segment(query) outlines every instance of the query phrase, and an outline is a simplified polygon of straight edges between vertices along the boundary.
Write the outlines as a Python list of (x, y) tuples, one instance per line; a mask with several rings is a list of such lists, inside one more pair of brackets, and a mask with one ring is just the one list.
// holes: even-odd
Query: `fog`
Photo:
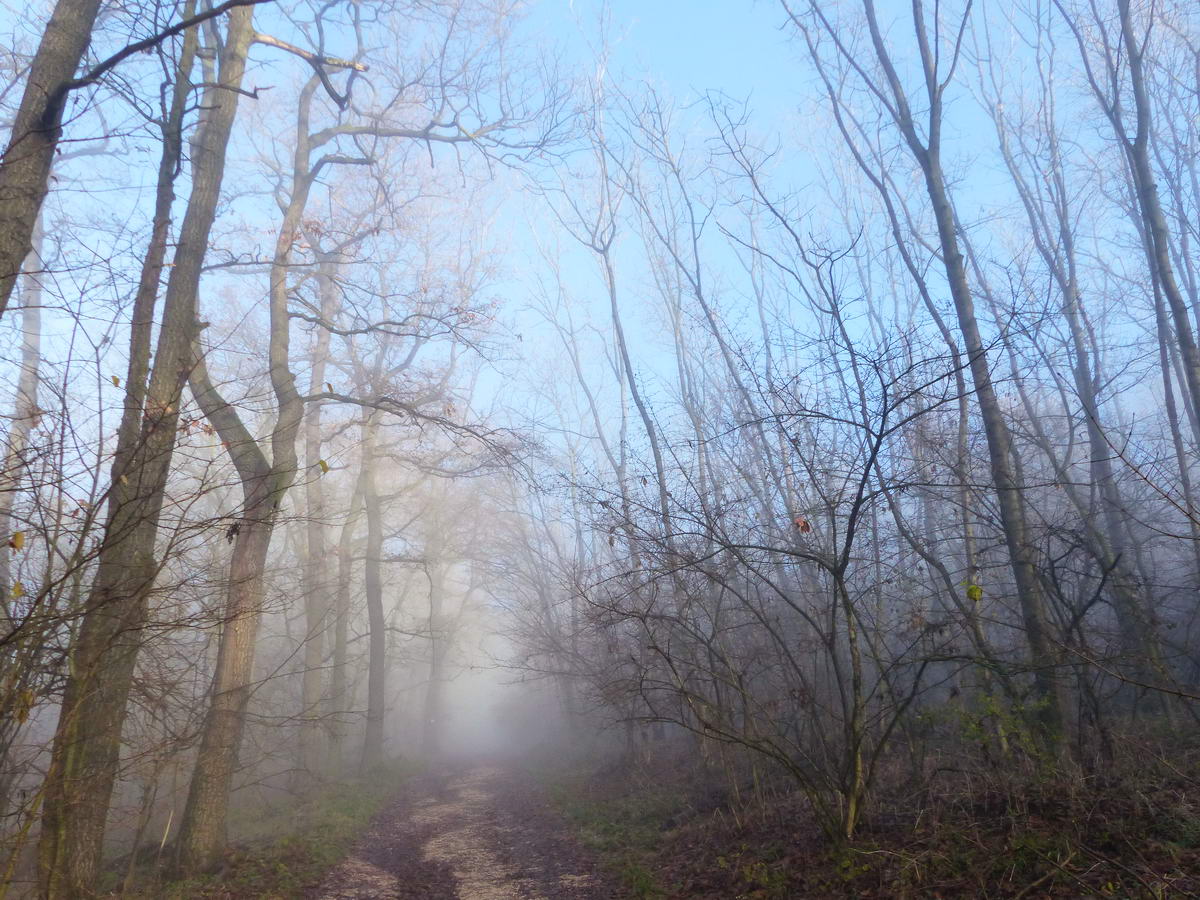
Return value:
[(227, 4), (51, 0), (0, 11), (0, 681), (0, 897), (507, 896), (1191, 896), (1197, 885), (1200, 664), (1200, 232), (1200, 12), (1177, 0), (990, 4), (803, 0), (711, 4), (478, 0), (233, 0)]

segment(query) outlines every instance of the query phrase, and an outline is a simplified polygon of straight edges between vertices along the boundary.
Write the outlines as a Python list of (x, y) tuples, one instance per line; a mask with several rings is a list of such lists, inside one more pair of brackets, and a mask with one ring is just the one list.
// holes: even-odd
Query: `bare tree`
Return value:
[[(189, 372), (196, 304), (204, 254), (219, 199), (227, 146), (234, 122), (252, 32), (252, 8), (246, 6), (231, 13), (216, 78), (205, 90), (206, 115), (193, 147), (192, 188), (166, 290), (163, 320), (142, 410), (140, 426), (134, 403), (128, 405), (114, 466), (108, 518), (97, 571), (73, 654), (75, 668), (64, 695), (50, 772), (46, 782), (39, 860), (42, 893), (47, 897), (86, 896), (95, 889), (108, 803), (116, 770), (122, 724), (146, 611), (146, 599), (158, 570), (154, 544), (179, 421), (182, 390)], [(137, 398), (139, 373), (146, 372), (151, 311), (143, 308), (136, 353), (131, 354), (129, 388)], [(185, 55), (175, 91), (181, 115), (191, 60)], [(164, 147), (164, 158), (178, 152), (179, 132)], [(174, 173), (173, 157), (160, 166), (160, 175)], [(157, 281), (156, 267), (147, 277)]]
[[(864, 0), (863, 12), (876, 69), (870, 72), (847, 43), (823, 6), (813, 2), (804, 13), (785, 3), (785, 10), (804, 39), (820, 72), (832, 105), (840, 108), (840, 94), (817, 43), (817, 34), (825, 35), (845, 69), (867, 89), (902, 137), (923, 178), (934, 223), (947, 284), (952, 297), (988, 445), (991, 473), (1000, 507), (1013, 576), (1020, 601), (1038, 696), (1035, 713), (1044, 739), (1052, 745), (1059, 740), (1066, 725), (1065, 698), (1057, 671), (1058, 659), (1040, 585), (1021, 487), (1014, 471), (1012, 438), (994, 387), (985, 340), (976, 313), (974, 297), (958, 235), (956, 215), (942, 166), (941, 151), (943, 104), (946, 91), (953, 82), (962, 51), (962, 35), (969, 23), (969, 6), (949, 35), (943, 35), (939, 13), (930, 21), (921, 3), (913, 5), (912, 25), (919, 55), (924, 121), (920, 121), (885, 41), (872, 0)], [(852, 140), (843, 124), (842, 133)]]

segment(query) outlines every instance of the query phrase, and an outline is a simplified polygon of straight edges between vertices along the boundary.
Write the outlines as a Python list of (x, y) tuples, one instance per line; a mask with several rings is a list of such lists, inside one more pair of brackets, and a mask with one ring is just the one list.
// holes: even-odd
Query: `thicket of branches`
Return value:
[[(1196, 394), (1190, 369), (1196, 327), (1194, 134), (1196, 11), (1179, 4), (1023, 4), (1004, 10), (962, 5), (897, 9), (814, 2), (783, 4), (784, 21), (798, 54), (798, 123), (764, 123), (742, 101), (714, 92), (687, 104), (611, 81), (595, 85), (588, 143), (542, 187), (565, 235), (548, 251), (539, 309), (566, 359), (553, 392), (554, 416), (585, 426), (563, 437), (564, 499), (526, 514), (543, 535), (514, 569), (527, 664), (629, 725), (630, 750), (682, 729), (699, 758), (765, 771), (786, 773), (832, 841), (851, 839), (881, 792), (913, 797), (1009, 774), (1017, 784), (1139, 776), (1194, 744), (1197, 689)], [(607, 316), (583, 312), (585, 291), (600, 293)], [(577, 271), (590, 259), (594, 287), (582, 287)]]
[[(0, 481), (0, 873), (49, 897), (89, 896), (113, 856), (156, 847), (164, 869), (182, 875), (211, 870), (223, 856), (231, 795), (294, 790), (379, 765), (400, 749), (434, 758), (450, 750), (447, 687), (481, 634), (504, 633), (514, 676), (548, 682), (574, 732), (616, 725), (631, 755), (665, 739), (738, 783), (748, 766), (798, 788), (831, 841), (850, 841), (883, 792), (971, 770), (1057, 780), (1121, 770), (1131, 748), (1168, 757), (1194, 744), (1200, 683), (1200, 497), (1199, 236), (1200, 21), (1189, 3), (1019, 3), (1003, 9), (782, 0), (778, 13), (796, 55), (796, 121), (762, 122), (751, 105), (716, 91), (685, 102), (612, 73), (572, 79), (527, 35), (516, 5), (480, 0), (142, 5), (102, 11), (98, 0), (63, 0), (6, 48), (0, 200), (0, 296), (8, 402)], [(512, 192), (536, 228), (513, 239)]]

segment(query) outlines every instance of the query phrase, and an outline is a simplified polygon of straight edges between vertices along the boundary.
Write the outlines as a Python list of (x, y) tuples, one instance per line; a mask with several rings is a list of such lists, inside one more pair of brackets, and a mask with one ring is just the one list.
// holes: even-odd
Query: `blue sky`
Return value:
[[(794, 39), (781, 27), (783, 16), (778, 2), (682, 2), (678, 0), (542, 0), (529, 6), (524, 27), (564, 50), (564, 63), (583, 77), (595, 76), (599, 60), (607, 48), (607, 79), (634, 95), (644, 82), (680, 109), (710, 91), (719, 91), (738, 101), (747, 100), (753, 113), (753, 128), (771, 140), (786, 140), (795, 127), (795, 113), (808, 93), (806, 68), (798, 61)], [(558, 229), (540, 200), (517, 197), (514, 206), (506, 204), (498, 221), (507, 239), (509, 281), (498, 289), (513, 300), (508, 309), (517, 310), (526, 304), (542, 265), (534, 247), (535, 237), (558, 246), (563, 277), (575, 303), (576, 325), (588, 320), (605, 334), (611, 326), (608, 305), (595, 260)], [(670, 381), (673, 358), (658, 341), (654, 327), (645, 327), (660, 316), (660, 301), (647, 290), (645, 264), (638, 237), (628, 225), (618, 243), (617, 258), (623, 317), (640, 378), (654, 382), (656, 373)], [(712, 133), (705, 117), (699, 110), (688, 122), (695, 126), (697, 144)], [(538, 329), (528, 316), (518, 315), (516, 327), (528, 335)], [(608, 383), (607, 364), (596, 358), (592, 374)], [(797, 171), (791, 181), (803, 184), (809, 177)], [(536, 356), (538, 365), (549, 365), (547, 354)], [(479, 385), (488, 394), (489, 378)], [(653, 383), (642, 387), (654, 393)]]
[(615, 0), (606, 4), (592, 0), (544, 0), (532, 14), (557, 25), (565, 39), (578, 38), (578, 29), (588, 29), (587, 39), (595, 41), (595, 25), (605, 7), (611, 30), (610, 43), (615, 68), (627, 78), (645, 77), (659, 83), (680, 98), (716, 88), (739, 98), (752, 96), (756, 107), (768, 109), (788, 104), (797, 73), (788, 37), (779, 27), (783, 19), (779, 4), (746, 0), (702, 0), (693, 3), (682, 0)]
[[(813, 160), (804, 153), (822, 138), (808, 131), (825, 118), (812, 110), (826, 106), (794, 36), (782, 27), (784, 16), (777, 0), (709, 0), (703, 3), (674, 0), (530, 0), (522, 29), (561, 49), (570, 74), (593, 74), (603, 44), (601, 23), (606, 23), (610, 79), (634, 93), (643, 80), (680, 106), (713, 89), (751, 104), (751, 129), (769, 143), (777, 141), (784, 150), (773, 189), (805, 191), (805, 205), (818, 208), (829, 200), (819, 174), (827, 160)], [(571, 239), (555, 234), (542, 201), (518, 190), (494, 223), (494, 231), (507, 254), (502, 266), (505, 277), (491, 292), (503, 296), (521, 331), (524, 317), (515, 312), (527, 304), (540, 264), (535, 252), (533, 230), (568, 247)], [(642, 256), (636, 235), (626, 233), (621, 273), (627, 330), (634, 334), (636, 363), (651, 380), (660, 365), (671, 368), (652, 326), (658, 314), (658, 300), (646, 289)], [(122, 211), (142, 184), (141, 203), (146, 203), (156, 153), (126, 154), (105, 162), (103, 172), (87, 167), (83, 189), (92, 193), (108, 188), (128, 198), (103, 198)], [(570, 288), (599, 330), (608, 328), (607, 305), (593, 260), (580, 253), (563, 253), (563, 269)], [(973, 204), (985, 208), (1003, 197), (995, 161), (970, 162), (969, 179), (955, 190), (969, 221)], [(289, 61), (278, 52), (257, 48), (250, 82), (275, 87), (258, 106), (287, 102)], [(958, 149), (977, 144), (981, 118), (968, 101), (955, 104), (947, 128)], [(277, 210), (256, 195), (265, 241), (277, 223)], [(238, 142), (247, 151), (256, 105), (246, 102)], [(95, 292), (102, 301), (110, 290), (104, 283), (72, 286), (72, 293)], [(94, 373), (98, 386), (115, 400), (119, 392), (107, 385), (108, 368)], [(715, 254), (708, 263), (731, 268), (729, 282), (736, 286), (740, 279), (731, 257), (718, 262)], [(12, 7), (0, 5), (0, 32), (12, 30)], [(264, 30), (272, 30), (272, 7), (264, 7), (260, 19)], [(694, 116), (698, 140), (708, 136), (700, 111)], [(897, 16), (905, 15), (903, 5), (884, 3)], [(723, 295), (722, 302), (736, 302), (736, 289)], [(978, 133), (961, 136), (964, 121)], [(544, 364), (547, 353), (537, 353), (532, 362)], [(529, 344), (512, 349), (522, 355), (530, 353)], [(74, 185), (59, 184), (64, 194)], [(898, 41), (908, 36), (897, 30)]]

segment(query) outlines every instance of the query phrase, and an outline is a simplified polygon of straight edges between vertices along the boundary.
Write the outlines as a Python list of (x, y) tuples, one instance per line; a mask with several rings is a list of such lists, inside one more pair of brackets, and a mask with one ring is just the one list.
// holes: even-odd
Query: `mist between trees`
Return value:
[[(807, 830), (839, 846), (901, 793), (920, 806), (986, 779), (1018, 795), (1022, 785), (1120, 783), (1156, 773), (1194, 791), (1200, 675), (1200, 478), (1199, 12), (1193, 3), (1125, 0), (922, 5), (782, 0), (760, 39), (789, 53), (788, 115), (766, 115), (719, 83), (677, 92), (618, 64), (622, 21), (598, 5), (576, 4), (571, 38), (555, 5), (465, 0), (105, 4), (65, 0), (3, 13), (0, 295), (5, 414), (0, 519), (0, 896), (84, 897), (113, 887), (149, 853), (164, 880), (213, 871), (226, 853), (230, 813), (293, 797), (403, 757), (428, 760), (569, 746), (587, 760), (677, 754), (712, 784), (770, 783), (804, 798)], [(755, 46), (730, 46), (753, 70)]]

